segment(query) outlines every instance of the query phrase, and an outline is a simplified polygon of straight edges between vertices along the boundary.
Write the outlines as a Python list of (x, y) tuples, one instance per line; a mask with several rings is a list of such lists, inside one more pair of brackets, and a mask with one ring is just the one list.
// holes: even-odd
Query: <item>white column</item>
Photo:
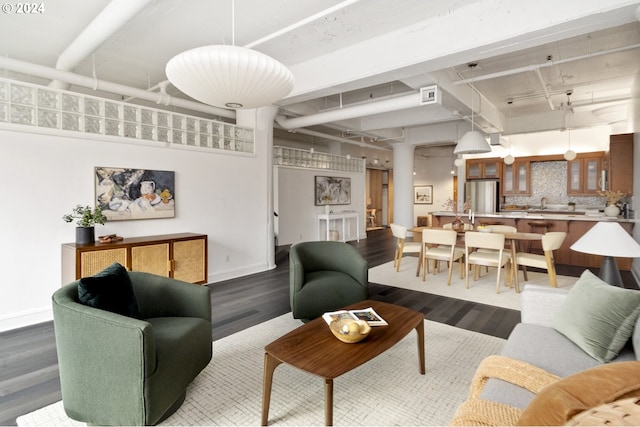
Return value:
[[(265, 167), (266, 182), (262, 183), (266, 196), (266, 206), (264, 207), (266, 218), (266, 257), (269, 270), (275, 268), (274, 225), (273, 172), (273, 125), (276, 114), (279, 108), (275, 106), (267, 106), (254, 109), (245, 109), (237, 110), (236, 124), (240, 126), (250, 127), (254, 129), (254, 135), (255, 151), (258, 162), (258, 167)], [(258, 189), (261, 183), (256, 183)]]
[(393, 144), (393, 194), (394, 222), (409, 228), (414, 226), (413, 191), (414, 150), (416, 146), (404, 143), (402, 144)]

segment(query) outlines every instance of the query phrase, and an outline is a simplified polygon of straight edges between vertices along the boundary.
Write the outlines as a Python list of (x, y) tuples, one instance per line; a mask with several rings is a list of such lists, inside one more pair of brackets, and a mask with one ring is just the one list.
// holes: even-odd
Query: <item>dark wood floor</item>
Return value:
[[(52, 323), (48, 322), (0, 334), (0, 425), (16, 425), (16, 417), (57, 401), (61, 399), (55, 343)], [(289, 312), (289, 279), (288, 248), (280, 247), (277, 251), (277, 269), (210, 285), (212, 302), (213, 339), (216, 340), (283, 314)], [(370, 284), (370, 298), (406, 306), (423, 313), (427, 319), (486, 334), (506, 338), (520, 318), (519, 311), (512, 310), (375, 284)], [(391, 234), (387, 229), (368, 232), (368, 238), (357, 242), (351, 242), (369, 262), (370, 267), (382, 264), (393, 259), (394, 246)], [(578, 276), (583, 269), (558, 265), (558, 273), (563, 275)], [(638, 288), (630, 274), (622, 272), (626, 287)]]

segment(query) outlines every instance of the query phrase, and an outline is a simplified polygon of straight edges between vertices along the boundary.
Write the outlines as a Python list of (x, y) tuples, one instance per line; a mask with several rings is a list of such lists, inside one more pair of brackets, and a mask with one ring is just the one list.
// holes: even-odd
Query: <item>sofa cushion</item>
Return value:
[(631, 336), (640, 312), (640, 293), (636, 290), (625, 289), (609, 285), (594, 275), (586, 269), (567, 295), (564, 302), (553, 320), (553, 328), (560, 332), (598, 361), (607, 362), (615, 358)]
[(516, 425), (563, 425), (577, 414), (594, 407), (621, 399), (640, 396), (640, 361), (635, 361), (601, 365), (575, 374), (561, 380), (543, 389), (531, 402), (524, 411)]
[(92, 307), (135, 318), (140, 318), (140, 310), (134, 293), (132, 284), (127, 271), (122, 265), (116, 262), (111, 265), (102, 271), (93, 276), (81, 278), (78, 284), (78, 298), (81, 303)]
[[(500, 354), (515, 359), (520, 360), (541, 368), (557, 376), (564, 377), (589, 368), (600, 365), (600, 363), (591, 357), (563, 335), (549, 327), (524, 323), (520, 323), (514, 328)], [(501, 380), (492, 378), (488, 381), (480, 395), (481, 399), (496, 401), (511, 406), (524, 409), (533, 398), (534, 394), (525, 389)]]

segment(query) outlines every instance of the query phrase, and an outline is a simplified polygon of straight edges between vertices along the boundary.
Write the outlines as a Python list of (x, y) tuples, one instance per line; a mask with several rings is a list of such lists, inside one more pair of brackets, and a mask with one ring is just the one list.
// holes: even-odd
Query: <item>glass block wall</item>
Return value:
[(252, 129), (222, 122), (135, 105), (11, 80), (0, 79), (0, 123), (10, 123), (20, 125), (112, 136), (167, 143), (171, 146), (188, 146), (242, 153), (254, 153), (254, 133)]
[(348, 172), (364, 173), (365, 170), (364, 159), (358, 158), (352, 158), (320, 152), (310, 152), (312, 151), (279, 146), (274, 146), (273, 159), (274, 165), (319, 169)]

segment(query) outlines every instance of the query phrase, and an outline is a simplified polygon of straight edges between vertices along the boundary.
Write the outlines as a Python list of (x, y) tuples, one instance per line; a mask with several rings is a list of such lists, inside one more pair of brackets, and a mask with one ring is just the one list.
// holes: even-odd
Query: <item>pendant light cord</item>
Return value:
[(232, 25), (232, 46), (235, 46), (235, 0), (231, 0), (232, 10), (231, 9)]
[(472, 122), (472, 127), (471, 131), (474, 131), (474, 98), (475, 88), (473, 84), (474, 80), (474, 70), (477, 65), (477, 63), (473, 62), (468, 64), (468, 65), (471, 69), (471, 81), (470, 86), (472, 90), (471, 95), (472, 99), (472, 103), (471, 107), (472, 111), (472, 118), (471, 116)]

